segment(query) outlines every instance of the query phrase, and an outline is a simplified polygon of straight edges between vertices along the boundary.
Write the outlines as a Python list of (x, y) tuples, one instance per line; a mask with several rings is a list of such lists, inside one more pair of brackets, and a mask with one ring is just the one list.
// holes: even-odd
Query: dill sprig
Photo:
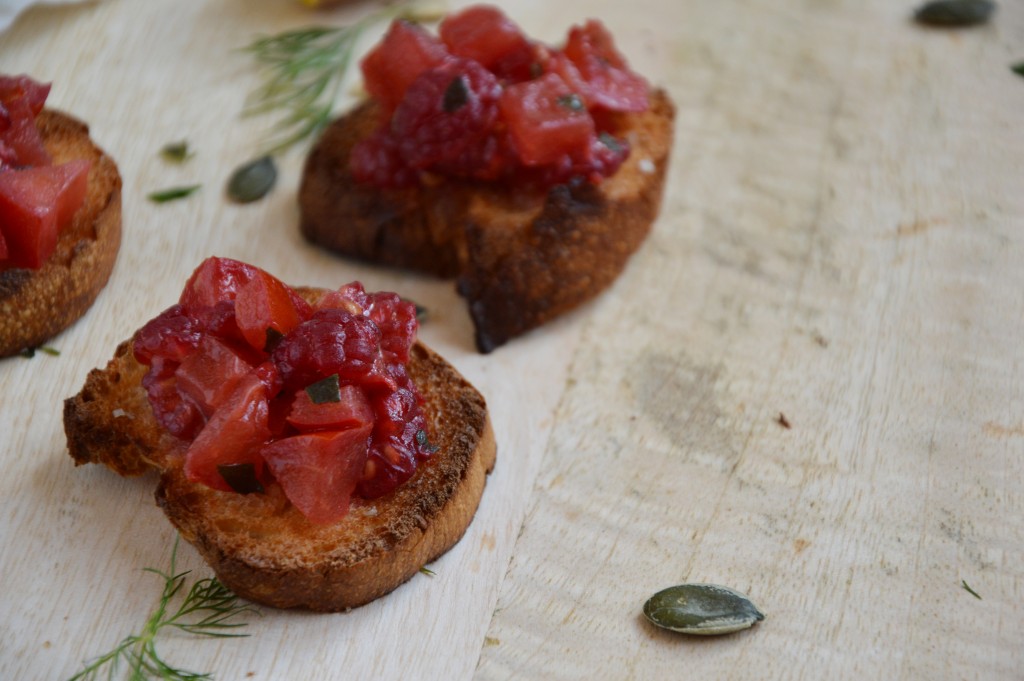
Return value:
[(277, 123), (278, 137), (271, 141), (265, 153), (274, 155), (299, 142), (317, 136), (332, 118), (341, 87), (354, 55), (358, 40), (365, 30), (380, 22), (400, 17), (418, 21), (437, 19), (436, 13), (414, 10), (404, 2), (379, 10), (350, 25), (338, 27), (317, 26), (292, 30), (259, 38), (242, 49), (252, 54), (265, 73), (264, 83), (250, 94), (243, 115), (248, 116), (279, 112), (281, 118)]
[(159, 633), (166, 629), (173, 629), (200, 636), (220, 638), (244, 637), (248, 634), (234, 632), (237, 628), (246, 626), (245, 622), (234, 621), (235, 617), (247, 612), (258, 612), (252, 605), (237, 602), (238, 598), (215, 578), (200, 579), (193, 584), (175, 609), (171, 603), (183, 591), (189, 571), (175, 572), (176, 555), (179, 542), (177, 538), (172, 551), (169, 571), (165, 572), (152, 568), (143, 569), (164, 579), (164, 587), (157, 606), (139, 633), (127, 636), (112, 650), (92, 661), (68, 681), (84, 681), (98, 678), (100, 671), (107, 666), (106, 679), (113, 679), (122, 663), (128, 666), (128, 678), (134, 681), (143, 681), (150, 678), (169, 679), (175, 681), (197, 681), (213, 678), (210, 673), (196, 673), (174, 667), (160, 656), (156, 648), (156, 640)]

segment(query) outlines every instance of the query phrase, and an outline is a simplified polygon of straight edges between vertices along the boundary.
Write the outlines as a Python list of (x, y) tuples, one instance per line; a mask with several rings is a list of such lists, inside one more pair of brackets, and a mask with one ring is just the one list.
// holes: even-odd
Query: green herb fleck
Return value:
[(432, 577), (437, 575), (436, 574), (436, 573), (425, 566), (424, 566), (419, 569), (420, 574), (421, 573)]
[(221, 638), (244, 637), (248, 634), (234, 633), (235, 629), (246, 626), (245, 622), (238, 622), (233, 619), (247, 612), (259, 612), (249, 604), (239, 604), (238, 598), (215, 578), (202, 579), (195, 582), (175, 609), (171, 604), (183, 591), (189, 571), (175, 572), (176, 554), (179, 540), (176, 539), (171, 555), (170, 568), (167, 573), (151, 568), (145, 570), (164, 579), (164, 587), (156, 608), (138, 633), (127, 636), (111, 651), (92, 661), (69, 681), (89, 680), (98, 678), (101, 669), (108, 667), (106, 677), (113, 678), (121, 662), (128, 665), (130, 679), (137, 680), (156, 678), (181, 681), (213, 678), (209, 674), (201, 674), (174, 667), (161, 657), (156, 648), (156, 639), (161, 631), (167, 629), (202, 636)]
[(167, 144), (161, 150), (161, 155), (165, 160), (176, 163), (181, 163), (195, 155), (190, 150), (187, 141), (181, 141)]
[(60, 356), (60, 351), (55, 348), (48, 346), (38, 346), (36, 347), (30, 347), (22, 349), (18, 353), (21, 357), (28, 358), (33, 358), (37, 351), (52, 356)]
[(1018, 75), (1024, 77), (1024, 61), (1023, 61), (1011, 66), (1011, 70)]
[(573, 93), (572, 93), (559, 97), (557, 101), (559, 106), (575, 112), (584, 111), (584, 104), (578, 94)]
[(987, 22), (995, 10), (995, 3), (990, 0), (934, 0), (919, 7), (915, 12), (914, 17), (917, 22), (928, 26), (952, 28), (973, 26)]
[(982, 600), (982, 597), (973, 589), (967, 584), (965, 580), (962, 579), (961, 582), (962, 588), (979, 600)]
[(607, 132), (601, 132), (598, 137), (599, 141), (602, 143), (612, 151), (616, 153), (623, 152), (624, 148), (621, 142)]
[(421, 323), (425, 321), (428, 318), (429, 314), (428, 308), (419, 304), (414, 303), (415, 307), (416, 317), (417, 321)]
[(336, 403), (341, 401), (339, 378), (337, 373), (310, 385), (305, 389), (311, 401), (315, 404)]
[(149, 200), (158, 203), (163, 203), (184, 198), (189, 196), (199, 190), (202, 185), (193, 185), (178, 187), (153, 192), (148, 195)]
[(443, 95), (442, 108), (445, 113), (452, 113), (463, 107), (469, 100), (469, 91), (465, 79), (462, 75), (458, 75), (450, 82)]
[(267, 155), (246, 163), (236, 169), (230, 178), (227, 187), (227, 195), (234, 201), (240, 203), (249, 203), (262, 198), (268, 194), (276, 182), (277, 176), (277, 169), (272, 157)]
[(416, 438), (416, 442), (426, 453), (434, 453), (438, 451), (439, 447), (430, 443), (428, 433), (422, 429), (417, 431), (415, 438)]

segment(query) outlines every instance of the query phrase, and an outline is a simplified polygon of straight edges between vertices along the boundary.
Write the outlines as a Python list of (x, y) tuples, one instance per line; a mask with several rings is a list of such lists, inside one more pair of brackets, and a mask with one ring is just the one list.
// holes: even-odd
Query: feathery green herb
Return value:
[(171, 555), (170, 568), (167, 573), (151, 568), (143, 569), (164, 579), (164, 586), (159, 603), (139, 633), (127, 636), (112, 650), (92, 661), (68, 681), (85, 681), (99, 678), (100, 671), (106, 668), (106, 678), (112, 679), (122, 663), (126, 664), (132, 681), (156, 678), (178, 681), (195, 681), (213, 678), (211, 674), (190, 672), (173, 666), (162, 658), (156, 648), (157, 635), (163, 630), (170, 629), (201, 636), (223, 638), (248, 636), (234, 631), (247, 623), (234, 621), (237, 616), (247, 612), (258, 612), (253, 606), (238, 602), (238, 598), (215, 578), (196, 580), (175, 609), (172, 604), (183, 591), (189, 571), (174, 572), (178, 542), (177, 538)]
[(982, 597), (972, 588), (968, 584), (964, 579), (961, 583), (962, 588), (979, 600), (982, 600)]
[(252, 55), (265, 72), (264, 83), (251, 94), (243, 115), (259, 115), (277, 112), (280, 116), (277, 126), (279, 136), (270, 143), (267, 153), (274, 154), (306, 139), (316, 137), (332, 118), (343, 81), (353, 58), (357, 42), (365, 30), (380, 22), (396, 18), (405, 18), (418, 21), (427, 21), (437, 18), (427, 13), (418, 12), (406, 3), (399, 3), (371, 14), (348, 26), (336, 27), (314, 26), (259, 38), (242, 49)]

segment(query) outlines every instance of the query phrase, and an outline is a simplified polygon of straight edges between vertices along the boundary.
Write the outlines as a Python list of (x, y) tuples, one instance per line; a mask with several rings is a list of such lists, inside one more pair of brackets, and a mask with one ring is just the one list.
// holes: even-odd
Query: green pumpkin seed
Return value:
[(747, 596), (727, 587), (711, 584), (683, 584), (662, 590), (651, 597), (643, 606), (643, 613), (654, 625), (676, 632), (697, 635), (719, 635), (739, 631), (750, 627), (765, 617)]
[(990, 0), (934, 0), (918, 8), (914, 16), (917, 22), (925, 25), (945, 27), (963, 27), (977, 25), (988, 21), (995, 9), (995, 3)]
[(248, 203), (262, 198), (273, 188), (278, 174), (272, 157), (268, 155), (247, 163), (236, 169), (230, 178), (227, 189), (228, 196), (233, 200), (240, 203)]

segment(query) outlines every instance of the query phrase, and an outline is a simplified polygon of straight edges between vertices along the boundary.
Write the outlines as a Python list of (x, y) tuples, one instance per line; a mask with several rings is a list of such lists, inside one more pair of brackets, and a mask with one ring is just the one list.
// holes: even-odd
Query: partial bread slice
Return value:
[(302, 233), (311, 241), (343, 255), (376, 263), (458, 279), (458, 291), (467, 299), (475, 327), (477, 348), (485, 353), (593, 298), (611, 284), (646, 237), (659, 212), (673, 136), (674, 107), (665, 90), (653, 90), (649, 110), (639, 114), (619, 114), (615, 119), (616, 136), (629, 140), (632, 153), (617, 173), (599, 185), (559, 186), (547, 191), (436, 178), (436, 184), (405, 189), (385, 190), (356, 183), (349, 170), (349, 157), (354, 144), (373, 133), (379, 121), (376, 105), (370, 101), (329, 126), (308, 157), (299, 193)]
[(419, 342), (412, 349), (409, 371), (422, 396), (433, 444), (440, 449), (417, 469), (413, 477), (390, 494), (368, 501), (353, 497), (351, 511), (337, 525), (312, 525), (289, 503), (276, 483), (263, 494), (243, 495), (218, 491), (186, 480), (182, 468), (185, 443), (168, 434), (156, 423), (140, 381), (147, 370), (134, 359), (130, 342), (124, 342), (105, 369), (93, 369), (80, 393), (64, 402), (64, 421), (69, 451), (76, 464), (102, 463), (123, 475), (139, 475), (154, 467), (160, 474), (156, 500), (184, 538), (195, 545), (225, 585), (240, 596), (274, 607), (337, 611), (359, 606), (387, 593), (414, 576), (422, 566), (444, 553), (460, 539), (475, 514), (487, 477), (495, 462), (496, 447), (484, 399), (451, 365)]
[(45, 108), (35, 120), (46, 147), (56, 165), (75, 159), (88, 159), (94, 163), (89, 173), (87, 196), (71, 222), (60, 234), (55, 251), (39, 270), (15, 268), (0, 271), (0, 357), (9, 356), (27, 348), (33, 348), (69, 326), (85, 313), (109, 279), (120, 246), (121, 236), (121, 179), (114, 161), (92, 142), (85, 124), (65, 114)]

